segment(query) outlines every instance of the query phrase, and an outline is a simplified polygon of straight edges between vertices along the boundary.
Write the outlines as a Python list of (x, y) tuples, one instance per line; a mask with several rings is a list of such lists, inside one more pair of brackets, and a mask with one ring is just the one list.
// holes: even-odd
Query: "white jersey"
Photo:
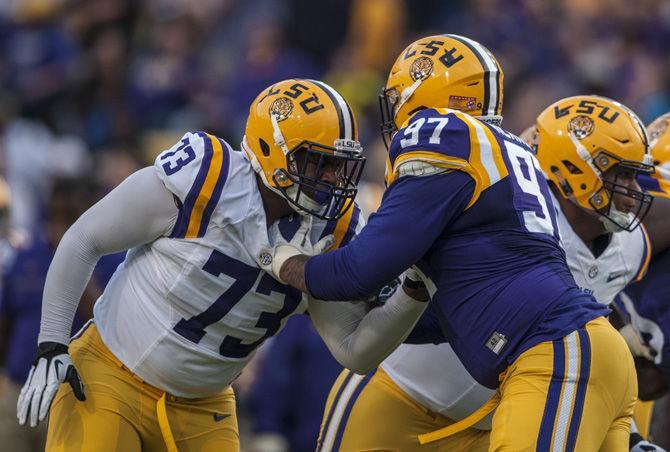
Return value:
[[(418, 345), (402, 344), (380, 365), (391, 379), (413, 399), (425, 407), (450, 419), (456, 420), (465, 418), (489, 400), (495, 392), (479, 384), (468, 372), (458, 358), (449, 344), (445, 343), (437, 345), (427, 344)], [(477, 429), (491, 429), (491, 417), (489, 416), (475, 425)]]
[(647, 270), (651, 255), (649, 241), (645, 228), (641, 225), (632, 231), (622, 231), (612, 234), (609, 244), (599, 256), (595, 257), (589, 248), (573, 230), (565, 216), (558, 206), (558, 201), (554, 198), (561, 241), (566, 253), (568, 265), (577, 285), (586, 292), (592, 294), (597, 301), (608, 306), (629, 283), (640, 280)]
[[(493, 395), (493, 391), (479, 384), (469, 375), (448, 344), (415, 346), (403, 343), (381, 365), (395, 383), (420, 404), (453, 420), (459, 420), (474, 412)], [(613, 234), (607, 247), (598, 257), (594, 257), (591, 251), (575, 233), (560, 209), (558, 201), (554, 199), (562, 245), (566, 252), (568, 265), (575, 280), (582, 290), (592, 294), (601, 303), (609, 305), (620, 291), (629, 283), (640, 279), (646, 271), (650, 256), (649, 240), (642, 225), (631, 232), (623, 231)], [(486, 423), (482, 421), (476, 426), (485, 427)]]
[[(177, 145), (159, 155), (155, 162), (155, 168), (164, 184), (174, 195), (180, 212), (170, 235), (129, 250), (125, 260), (116, 271), (94, 309), (94, 319), (104, 343), (123, 364), (147, 383), (180, 397), (198, 398), (219, 393), (237, 377), (263, 341), (279, 332), (290, 315), (304, 312), (308, 303), (300, 291), (278, 282), (258, 267), (255, 257), (270, 246), (265, 213), (254, 171), (244, 153), (232, 150), (224, 141), (204, 133), (187, 133)], [(347, 243), (363, 225), (356, 206), (338, 221), (313, 220), (312, 239), (334, 232), (337, 245)], [(297, 230), (301, 216), (293, 214), (272, 225), (288, 237)]]

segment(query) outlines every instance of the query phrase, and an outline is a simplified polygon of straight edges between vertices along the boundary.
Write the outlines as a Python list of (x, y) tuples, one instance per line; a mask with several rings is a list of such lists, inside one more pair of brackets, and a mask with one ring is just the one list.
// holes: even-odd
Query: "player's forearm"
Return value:
[(364, 374), (380, 364), (408, 335), (426, 308), (427, 303), (410, 298), (401, 287), (384, 305), (368, 311), (363, 302), (343, 303), (333, 303), (311, 300), (309, 310), (316, 328), (333, 355), (342, 365), (357, 373)]
[(281, 268), (280, 278), (288, 284), (307, 294), (308, 292), (305, 279), (305, 265), (310, 256), (298, 255), (288, 259)]

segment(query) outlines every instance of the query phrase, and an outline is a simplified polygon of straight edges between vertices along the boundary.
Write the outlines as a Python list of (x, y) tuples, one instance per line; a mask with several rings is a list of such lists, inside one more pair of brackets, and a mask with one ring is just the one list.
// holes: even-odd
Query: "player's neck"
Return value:
[(266, 216), (266, 222), (268, 227), (280, 218), (292, 214), (294, 211), (285, 199), (268, 188), (267, 188), (257, 176), (256, 179), (257, 184), (262, 200)]
[(607, 234), (603, 224), (598, 217), (586, 211), (572, 202), (564, 198), (557, 190), (554, 186), (551, 186), (552, 191), (554, 191), (555, 197), (558, 201), (561, 209), (572, 229), (583, 242), (590, 248), (595, 240), (599, 237)]

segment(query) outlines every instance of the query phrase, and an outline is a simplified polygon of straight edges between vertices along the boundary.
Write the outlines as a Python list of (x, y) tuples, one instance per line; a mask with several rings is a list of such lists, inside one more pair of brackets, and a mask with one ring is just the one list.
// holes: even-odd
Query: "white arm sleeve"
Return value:
[(44, 290), (40, 332), (38, 342), (50, 341), (68, 344), (73, 319), (81, 297), (99, 258), (104, 255), (128, 249), (152, 241), (161, 236), (169, 233), (179, 213), (172, 194), (161, 182), (154, 167), (148, 167), (138, 171), (130, 176), (110, 193), (84, 213), (67, 231), (60, 242), (48, 271)]
[(364, 302), (326, 302), (310, 298), (308, 308), (313, 324), (332, 354), (340, 364), (358, 374), (365, 374), (382, 362), (409, 334), (429, 303), (415, 300), (407, 295), (400, 286), (383, 306), (369, 310)]

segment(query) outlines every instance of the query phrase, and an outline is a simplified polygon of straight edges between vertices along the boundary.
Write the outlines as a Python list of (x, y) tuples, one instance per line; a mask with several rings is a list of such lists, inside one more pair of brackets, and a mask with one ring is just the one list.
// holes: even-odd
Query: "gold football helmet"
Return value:
[(655, 120), (647, 127), (647, 131), (650, 143), (650, 150), (654, 163), (656, 172), (654, 175), (655, 182), (650, 185), (647, 182), (652, 178), (644, 178), (640, 180), (640, 184), (655, 195), (659, 196), (670, 197), (670, 113), (666, 113)]
[(285, 198), (295, 210), (305, 212), (327, 220), (340, 218), (351, 206), (357, 193), (357, 186), (365, 161), (358, 138), (358, 132), (355, 118), (348, 104), (336, 90), (320, 81), (300, 79), (291, 79), (277, 83), (260, 93), (251, 105), (242, 146), (265, 186)]
[[(582, 208), (598, 213), (608, 231), (613, 232), (623, 229), (631, 231), (642, 221), (650, 206), (652, 198), (634, 183), (627, 185), (617, 182), (620, 173), (626, 171), (633, 176), (639, 173), (653, 173), (654, 169), (645, 129), (638, 117), (627, 107), (608, 98), (597, 96), (574, 96), (556, 102), (545, 109), (537, 118), (534, 148), (542, 169), (550, 181), (556, 186), (563, 197), (572, 201)], [(633, 200), (635, 207), (634, 211), (624, 212), (618, 209), (612, 201), (615, 196)], [(617, 172), (614, 178), (602, 177), (610, 169)]]
[(417, 40), (408, 46), (396, 60), (391, 70), (385, 87), (379, 97), (382, 120), (382, 134), (387, 147), (394, 132), (417, 111), (427, 108), (448, 108), (462, 111), (485, 121), (500, 125), (502, 120), (503, 82), (503, 73), (498, 62), (489, 50), (474, 40), (462, 36), (449, 34), (431, 36)]
[(647, 128), (650, 144), (650, 151), (656, 166), (660, 166), (670, 170), (670, 113), (666, 113), (653, 121)]

